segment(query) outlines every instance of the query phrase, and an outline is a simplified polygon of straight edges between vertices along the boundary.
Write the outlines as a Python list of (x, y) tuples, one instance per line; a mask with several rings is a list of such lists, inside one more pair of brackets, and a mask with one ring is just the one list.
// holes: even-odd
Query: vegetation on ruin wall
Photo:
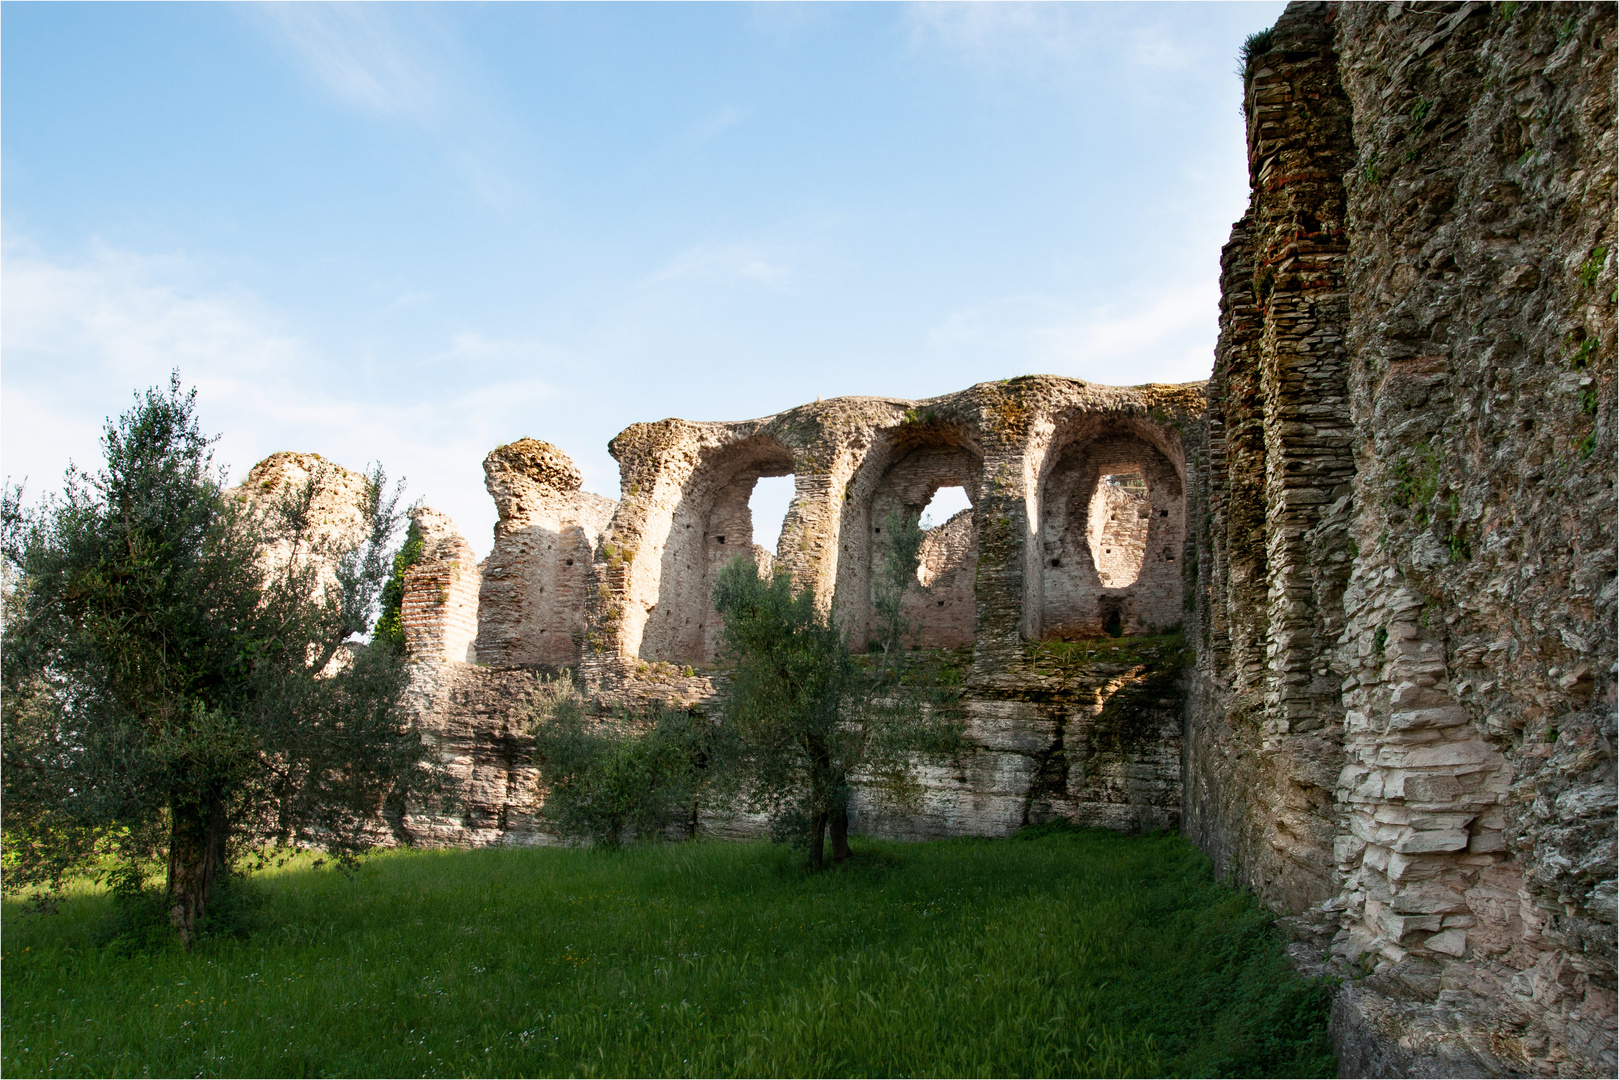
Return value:
[(1181, 676), (1194, 658), (1181, 630), (1166, 634), (1063, 642), (1030, 643), (1028, 657), (1035, 672), (1062, 683), (1081, 686), (1100, 677), (1124, 678), (1125, 682), (1106, 698), (1088, 743), (1096, 752), (1127, 752), (1161, 740), (1166, 709), (1177, 710), (1184, 693)]
[(380, 600), (380, 613), (373, 631), (373, 640), (384, 642), (398, 655), (405, 655), (407, 647), (402, 618), (406, 573), (421, 560), (424, 544), (419, 524), (413, 519), (408, 528), (403, 546), (394, 556), (392, 574), (384, 585)]
[(249, 878), (239, 936), (205, 938), (192, 955), (130, 936), (103, 945), (111, 897), (85, 887), (49, 917), (6, 906), (3, 1071), (8, 1075), (852, 1075), (1335, 1076), (1324, 1027), (1331, 986), (1303, 983), (1290, 971), (1268, 916), (1252, 899), (1213, 882), (1207, 859), (1178, 837), (1031, 831), (1023, 839), (902, 845), (857, 842), (856, 858), (833, 871), (806, 877), (786, 852), (763, 844), (685, 844), (626, 850), (399, 851), (368, 860), (353, 878), (300, 862)]

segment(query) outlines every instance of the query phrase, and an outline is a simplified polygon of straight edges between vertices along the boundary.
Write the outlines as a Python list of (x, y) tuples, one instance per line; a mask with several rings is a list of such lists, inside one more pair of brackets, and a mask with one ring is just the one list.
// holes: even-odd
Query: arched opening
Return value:
[(796, 477), (791, 473), (778, 476), (763, 476), (758, 479), (748, 500), (752, 527), (752, 545), (774, 556), (779, 555), (780, 535), (796, 490)]
[(974, 628), (974, 579), (977, 563), (977, 528), (973, 512), (983, 465), (977, 451), (955, 430), (938, 424), (900, 426), (875, 446), (846, 487), (838, 566), (836, 614), (853, 648), (864, 648), (874, 638), (873, 605), (876, 572), (881, 568), (884, 549), (883, 524), (891, 512), (926, 520), (917, 588), (906, 595), (902, 616), (920, 631), (912, 641), (925, 648), (971, 645)]
[[(793, 464), (790, 452), (773, 438), (756, 437), (712, 451), (695, 470), (673, 512), (668, 541), (664, 547), (655, 600), (647, 606), (638, 657), (681, 664), (712, 663), (717, 653), (721, 621), (712, 606), (713, 586), (721, 568), (737, 557), (752, 559), (763, 575), (772, 572), (786, 508), (776, 517), (771, 504), (780, 503), (785, 485), (789, 508), (792, 500)], [(773, 539), (771, 550), (756, 544), (754, 508), (756, 497), (765, 521), (763, 533)], [(770, 485), (758, 492), (762, 480)]]
[(917, 644), (925, 648), (954, 648), (972, 643), (975, 607), (973, 589), (977, 558), (977, 535), (972, 504), (963, 485), (953, 485), (936, 488), (922, 512), (919, 523), (924, 532), (917, 575), (921, 591), (907, 596), (905, 608), (907, 618), (917, 629)]
[(1151, 507), (1145, 478), (1139, 467), (1102, 474), (1088, 508), (1087, 539), (1102, 588), (1123, 588), (1134, 584), (1140, 576), (1150, 523)]
[(972, 508), (972, 502), (968, 497), (964, 487), (957, 485), (939, 487), (921, 513), (920, 524), (925, 531), (944, 524), (961, 512)]
[(1184, 484), (1176, 464), (1148, 433), (1124, 424), (1100, 425), (1061, 448), (1044, 478), (1040, 504), (1039, 633), (1044, 638), (1070, 639), (1149, 633), (1181, 622), (1184, 593), (1179, 557), (1184, 541)]

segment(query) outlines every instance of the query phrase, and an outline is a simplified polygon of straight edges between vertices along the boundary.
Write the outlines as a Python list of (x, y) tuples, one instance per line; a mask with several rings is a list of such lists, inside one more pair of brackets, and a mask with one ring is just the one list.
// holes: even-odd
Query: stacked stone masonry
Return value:
[(1615, 1075), (1614, 81), (1615, 7), (1604, 4), (1294, 4), (1245, 66), (1252, 202), (1224, 252), (1221, 336), (1209, 390), (1208, 489), (1197, 494), (1196, 666), (1188, 714), (1186, 830), (1228, 871), (1286, 913), (1347, 978), (1333, 1020), (1346, 1075)]
[[(399, 831), (412, 844), (551, 844), (528, 725), (548, 679), (573, 678), (603, 709), (663, 702), (712, 714), (725, 676), (711, 596), (716, 573), (738, 556), (807, 588), (858, 651), (871, 638), (873, 577), (890, 514), (919, 514), (939, 489), (961, 487), (972, 507), (929, 531), (907, 613), (922, 645), (961, 665), (970, 753), (924, 764), (921, 804), (901, 810), (856, 790), (855, 827), (888, 837), (998, 836), (1052, 817), (1117, 829), (1180, 828), (1298, 935), (1293, 956), (1304, 970), (1340, 977), (1332, 1024), (1344, 1075), (1615, 1075), (1615, 1046), (1616, 435), (1615, 426), (1615, 9), (1611, 4), (1291, 4), (1273, 29), (1250, 41), (1243, 79), (1252, 200), (1222, 253), (1219, 339), (1208, 384), (1118, 388), (1034, 375), (921, 401), (839, 397), (752, 421), (636, 423), (612, 440), (623, 501), (588, 494), (562, 451), (530, 438), (493, 450), (484, 471), (500, 520), (482, 566), (442, 514), (418, 512), (424, 555), (407, 577), (404, 611), (416, 721), (448, 780), (448, 802), (407, 807)], [(749, 499), (760, 478), (789, 476), (795, 491), (774, 552), (757, 546)], [(240, 490), (248, 498), (318, 474), (339, 487), (353, 479), (309, 455), (275, 455)], [(760, 823), (711, 811), (699, 824), (712, 836), (753, 835)]]

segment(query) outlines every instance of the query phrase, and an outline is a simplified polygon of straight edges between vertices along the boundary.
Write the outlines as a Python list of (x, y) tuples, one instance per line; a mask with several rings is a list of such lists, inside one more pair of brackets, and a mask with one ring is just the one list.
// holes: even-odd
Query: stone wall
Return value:
[[(940, 487), (963, 486), (974, 506), (926, 533), (917, 589), (905, 601), (919, 647), (949, 650), (964, 674), (969, 750), (927, 771), (921, 803), (883, 807), (864, 794), (855, 803), (859, 827), (886, 836), (1001, 835), (1052, 817), (1127, 829), (1175, 828), (1180, 817), (1182, 653), (1176, 636), (1066, 644), (1025, 639), (1024, 626), (1043, 626), (1041, 613), (1023, 613), (1032, 570), (1037, 605), (1045, 582), (1041, 516), (1056, 516), (1055, 536), (1085, 536), (1098, 465), (1137, 468), (1147, 496), (1129, 498), (1127, 529), (1143, 552), (1136, 581), (1090, 592), (1115, 599), (1125, 634), (1175, 623), (1181, 614), (1186, 447), (1200, 445), (1201, 387), (1113, 388), (1035, 376), (921, 402), (838, 398), (751, 422), (634, 424), (610, 444), (622, 467), (622, 506), (579, 491), (578, 474), (562, 451), (533, 439), (500, 447), (484, 463), (500, 515), (494, 549), (479, 575), (448, 519), (421, 511), (424, 557), (407, 577), (405, 616), (417, 722), (441, 760), (448, 804), (410, 808), (400, 827), (413, 843), (547, 843), (528, 727), (535, 696), (568, 668), (602, 709), (662, 702), (711, 712), (724, 671), (713, 667), (719, 624), (709, 599), (719, 567), (738, 555), (790, 573), (836, 616), (856, 649), (870, 636), (871, 569), (889, 512), (918, 515)], [(760, 476), (794, 475), (796, 492), (774, 555), (754, 545), (748, 498)], [(701, 824), (715, 836), (758, 835), (762, 822), (714, 811)], [(1074, 461), (1091, 470), (1083, 497), (1069, 497)], [(476, 646), (467, 652), (471, 597), (478, 596)], [(1045, 636), (1076, 637), (1072, 620)], [(1000, 660), (986, 659), (986, 635)], [(985, 558), (985, 527), (995, 542)]]
[(1228, 870), (1332, 949), (1347, 980), (1334, 1012), (1335, 1036), (1346, 1075), (1614, 1075), (1615, 1062), (1614, 761), (1615, 670), (1614, 359), (1615, 10), (1612, 5), (1294, 4), (1246, 64), (1252, 203), (1224, 252), (1221, 338), (1209, 391), (1208, 489), (1197, 496), (1197, 662), (1188, 722), (1187, 830)]
[(470, 663), (476, 660), (475, 645), (479, 627), (479, 604), (482, 576), (473, 551), (447, 516), (424, 506), (411, 513), (423, 546), (418, 562), (406, 571), (400, 617), (409, 655), (416, 658)]
[(491, 553), (483, 565), (476, 650), (480, 662), (501, 665), (518, 664), (576, 666), (582, 654), (595, 558), (601, 548), (603, 534), (618, 504), (582, 490), (579, 472), (565, 454), (540, 440), (526, 439), (493, 450), (485, 459), (486, 485), (499, 513)]
[(544, 794), (534, 760), (534, 742), (529, 729), (531, 710), (552, 674), (534, 667), (492, 668), (430, 657), (414, 658), (408, 704), (439, 771), (443, 788), (406, 807), (400, 827), (405, 842), (418, 845), (481, 846), (491, 844), (529, 846), (561, 843), (548, 829), (540, 813)]

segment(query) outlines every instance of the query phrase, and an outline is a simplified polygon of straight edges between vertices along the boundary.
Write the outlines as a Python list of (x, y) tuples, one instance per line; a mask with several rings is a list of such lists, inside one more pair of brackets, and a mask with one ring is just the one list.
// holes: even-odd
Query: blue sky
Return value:
[(354, 468), (379, 459), (421, 500), (454, 516), (480, 554), (488, 550), (495, 513), (482, 485), (481, 459), (494, 445), (527, 435), (555, 442), (578, 462), (592, 491), (618, 495), (607, 440), (638, 419), (744, 419), (843, 393), (918, 398), (1039, 371), (1116, 384), (1207, 378), (1215, 335), (1219, 249), (1247, 199), (1236, 53), (1245, 35), (1273, 23), (1283, 4), (665, 4), (313, 5), (5, 3), (0, 9), (3, 301), (0, 347), (0, 449), (4, 472), (38, 494), (57, 485), (68, 460), (94, 465), (101, 421), (178, 366), (235, 476), (275, 449), (314, 450)]

